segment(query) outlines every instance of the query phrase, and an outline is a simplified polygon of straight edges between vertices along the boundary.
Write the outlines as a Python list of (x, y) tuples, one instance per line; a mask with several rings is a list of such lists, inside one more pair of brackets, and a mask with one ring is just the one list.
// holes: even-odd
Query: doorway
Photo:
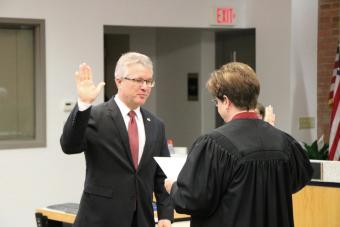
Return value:
[[(174, 140), (174, 146), (183, 146), (190, 147), (195, 139), (203, 132), (207, 132), (223, 124), (223, 120), (219, 117), (210, 101), (210, 96), (205, 88), (205, 83), (213, 70), (228, 62), (235, 60), (244, 62), (255, 68), (255, 29), (231, 29), (174, 28), (140, 27), (130, 27), (110, 26), (104, 25), (104, 51), (105, 93), (105, 102), (118, 92), (114, 80), (115, 63), (124, 52), (135, 51), (148, 55), (154, 63), (154, 75), (156, 83), (148, 100), (143, 107), (161, 118), (165, 122), (166, 137)], [(188, 76), (194, 73), (198, 78), (198, 99), (192, 100), (188, 98)]]
[[(255, 38), (255, 29), (238, 29), (234, 30), (217, 31), (215, 34), (215, 63), (216, 69), (229, 62), (236, 62), (234, 61), (242, 62), (249, 65), (255, 70), (256, 61)], [(216, 107), (215, 116), (215, 126), (218, 127), (224, 124), (224, 120), (220, 116)]]
[(128, 52), (130, 48), (129, 35), (127, 34), (111, 34), (107, 33), (109, 34), (104, 34), (104, 80), (106, 84), (104, 88), (104, 101), (108, 101), (113, 95), (117, 93), (117, 87), (115, 83), (115, 77), (114, 75), (116, 63), (122, 54)]

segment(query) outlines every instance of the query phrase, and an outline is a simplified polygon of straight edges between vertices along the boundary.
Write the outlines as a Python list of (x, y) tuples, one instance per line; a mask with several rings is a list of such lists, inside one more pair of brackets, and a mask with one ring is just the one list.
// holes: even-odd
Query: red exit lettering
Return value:
[(219, 24), (230, 25), (234, 23), (235, 16), (234, 9), (232, 8), (227, 8), (217, 7), (216, 10), (216, 23)]

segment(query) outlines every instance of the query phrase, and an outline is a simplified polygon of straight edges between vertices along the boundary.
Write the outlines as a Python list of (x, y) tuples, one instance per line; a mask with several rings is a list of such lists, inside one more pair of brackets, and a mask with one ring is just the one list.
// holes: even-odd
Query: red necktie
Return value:
[(135, 168), (136, 170), (138, 166), (138, 153), (139, 147), (138, 130), (135, 115), (136, 117), (136, 113), (134, 111), (130, 111), (128, 114), (130, 118), (130, 120), (128, 126), (128, 132), (130, 148), (131, 154)]

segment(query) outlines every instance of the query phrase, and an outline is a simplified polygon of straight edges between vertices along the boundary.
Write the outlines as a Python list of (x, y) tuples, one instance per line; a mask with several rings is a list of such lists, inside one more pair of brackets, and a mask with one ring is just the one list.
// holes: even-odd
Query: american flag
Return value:
[(330, 129), (329, 150), (329, 159), (332, 160), (340, 160), (340, 142), (339, 144), (340, 136), (340, 85), (339, 87), (340, 79), (340, 71), (339, 48), (339, 44), (338, 44), (336, 56), (334, 65), (334, 69), (332, 74), (330, 92), (329, 98), (329, 102), (332, 107), (332, 109), (330, 119)]

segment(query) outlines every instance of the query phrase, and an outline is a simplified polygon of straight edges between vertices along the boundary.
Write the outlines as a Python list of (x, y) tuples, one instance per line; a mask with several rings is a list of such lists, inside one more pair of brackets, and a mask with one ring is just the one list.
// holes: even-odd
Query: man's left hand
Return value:
[(170, 220), (164, 219), (160, 220), (159, 220), (157, 225), (159, 226), (157, 227), (171, 227), (171, 223)]

